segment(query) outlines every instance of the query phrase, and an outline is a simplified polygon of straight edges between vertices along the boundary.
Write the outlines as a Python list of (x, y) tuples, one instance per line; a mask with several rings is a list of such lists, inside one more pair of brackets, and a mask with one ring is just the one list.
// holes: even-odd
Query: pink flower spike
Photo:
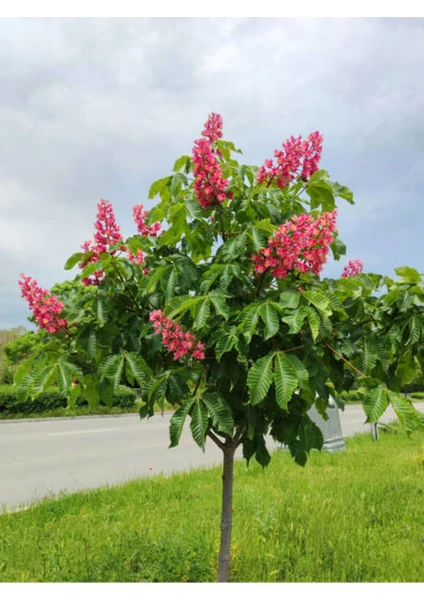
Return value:
[(163, 343), (169, 352), (172, 352), (175, 360), (182, 358), (187, 355), (191, 356), (202, 361), (205, 357), (203, 344), (200, 342), (196, 342), (196, 336), (190, 332), (185, 332), (179, 324), (166, 317), (162, 310), (155, 310), (149, 314), (149, 319), (152, 323), (156, 334), (161, 334)]
[[(91, 252), (92, 254), (84, 261), (78, 265), (82, 269), (89, 264), (98, 262), (100, 254), (108, 252), (114, 255), (116, 250), (110, 251), (110, 247), (119, 242), (123, 241), (119, 226), (116, 223), (115, 217), (112, 205), (109, 201), (102, 199), (97, 203), (97, 219), (95, 223), (95, 232), (93, 241), (86, 241), (81, 246), (85, 253)], [(99, 285), (104, 277), (103, 271), (98, 271), (81, 281), (85, 285)], [(123, 245), (120, 249), (124, 251), (127, 249)]]
[(357, 275), (362, 272), (363, 264), (363, 262), (359, 259), (350, 259), (344, 269), (341, 276), (343, 278), (349, 277), (353, 277)]
[(26, 299), (39, 327), (46, 330), (49, 333), (55, 334), (68, 329), (68, 324), (66, 320), (58, 317), (63, 310), (64, 304), (55, 296), (50, 295), (49, 291), (39, 287), (36, 280), (21, 274), (19, 284), (22, 293), (22, 297)]

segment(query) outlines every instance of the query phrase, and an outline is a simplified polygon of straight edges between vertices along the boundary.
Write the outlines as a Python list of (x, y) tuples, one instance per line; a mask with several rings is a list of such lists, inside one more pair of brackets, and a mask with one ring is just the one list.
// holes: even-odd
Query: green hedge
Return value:
[[(60, 393), (58, 389), (53, 388), (44, 392), (33, 400), (22, 401), (18, 401), (16, 393), (16, 388), (12, 385), (0, 385), (0, 413), (14, 414), (21, 413), (35, 414), (67, 407), (67, 400)], [(136, 399), (136, 393), (131, 389), (121, 386), (114, 396), (113, 406), (128, 409), (134, 406)], [(87, 400), (81, 397), (77, 402), (77, 406), (88, 406)], [(100, 405), (105, 405), (101, 401)]]

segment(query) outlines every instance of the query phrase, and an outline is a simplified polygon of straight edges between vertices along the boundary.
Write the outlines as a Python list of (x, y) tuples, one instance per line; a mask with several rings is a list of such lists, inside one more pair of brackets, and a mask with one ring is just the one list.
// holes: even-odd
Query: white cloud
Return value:
[[(423, 254), (422, 238), (398, 227), (416, 229), (422, 217), (421, 203), (424, 96), (421, 72), (424, 59), (423, 22), (419, 19), (138, 19), (4, 19), (0, 21), (0, 122), (2, 133), (0, 148), (0, 244), (4, 296), (0, 327), (16, 318), (20, 324), (26, 309), (10, 296), (19, 269), (46, 277), (43, 286), (65, 278), (61, 268), (67, 256), (90, 236), (98, 198), (104, 196), (114, 201), (119, 222), (129, 228), (132, 203), (143, 202), (151, 179), (166, 174), (176, 157), (189, 151), (209, 111), (214, 110), (224, 115), (226, 135), (242, 147), (247, 163), (262, 162), (289, 135), (320, 129), (326, 138), (323, 164), (333, 176), (357, 191), (358, 209), (341, 209), (347, 234), (362, 231), (370, 240), (361, 247), (371, 254), (374, 241), (387, 248), (386, 258), (398, 247), (405, 262)], [(385, 235), (375, 235), (386, 209)], [(396, 211), (400, 200), (407, 221), (399, 220)]]

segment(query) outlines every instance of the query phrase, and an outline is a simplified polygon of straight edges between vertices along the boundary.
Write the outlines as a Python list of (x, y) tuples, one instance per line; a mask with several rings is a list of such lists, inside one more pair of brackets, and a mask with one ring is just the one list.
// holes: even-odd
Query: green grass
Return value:
[(87, 407), (76, 407), (75, 409), (65, 408), (58, 408), (47, 411), (30, 413), (31, 412), (19, 413), (0, 413), (0, 420), (46, 418), (83, 416), (90, 415), (124, 414), (131, 413), (138, 413), (141, 405), (136, 405), (130, 408), (100, 406), (96, 409), (91, 409)]
[[(242, 461), (236, 463), (234, 512), (232, 581), (246, 582), (422, 582), (424, 570), (424, 433), (418, 433), (409, 438), (402, 433), (382, 433), (379, 442), (371, 442), (369, 435), (347, 439), (347, 451), (338, 454), (314, 453), (305, 469), (296, 466), (286, 451), (276, 452), (269, 468), (263, 472), (255, 463), (248, 470)], [(164, 478), (159, 476), (112, 488), (70, 495), (57, 500), (48, 500), (26, 511), (0, 515), (0, 582), (54, 581), (83, 582), (214, 581), (219, 537), (220, 469), (212, 469)]]
[(415, 392), (411, 393), (411, 398), (414, 399), (424, 399), (424, 392)]
[[(48, 411), (31, 413), (27, 412), (23, 413), (14, 413), (0, 412), (0, 420), (31, 419), (66, 417), (105, 415), (128, 414), (132, 413), (135, 414), (140, 412), (141, 402), (137, 402), (134, 406), (130, 408), (100, 406), (95, 409), (91, 409), (88, 407), (75, 407), (74, 409), (66, 408), (61, 408), (53, 409)], [(175, 410), (172, 406), (165, 402), (165, 410)], [(161, 408), (157, 407), (155, 411), (160, 412)]]

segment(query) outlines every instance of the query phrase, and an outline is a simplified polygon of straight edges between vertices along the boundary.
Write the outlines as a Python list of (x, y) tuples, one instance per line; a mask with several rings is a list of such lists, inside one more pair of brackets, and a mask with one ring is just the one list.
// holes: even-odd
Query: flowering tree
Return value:
[(141, 417), (153, 416), (156, 407), (163, 411), (166, 401), (176, 408), (170, 423), (171, 448), (177, 445), (187, 419), (194, 440), (203, 450), (207, 442), (216, 444), (223, 453), (222, 513), (218, 581), (229, 580), (234, 454), (239, 445), (247, 462), (254, 458), (265, 467), (271, 458), (266, 445), (266, 435), (288, 446), (297, 464), (304, 465), (311, 449), (323, 446), (322, 434), (307, 414), (313, 403), (324, 417), (330, 395), (357, 386), (361, 392), (367, 420), (376, 422), (390, 403), (408, 431), (423, 425), (422, 415), (400, 394), (401, 386), (413, 379), (419, 362), (423, 365), (423, 313), (424, 285), (417, 270), (403, 266), (396, 270), (398, 279), (363, 273), (361, 260), (349, 261), (338, 279), (319, 277), (330, 251), (337, 261), (346, 251), (337, 233), (336, 197), (354, 203), (350, 189), (330, 180), (327, 171), (318, 170), (323, 138), (318, 131), (304, 139), (292, 137), (260, 168), (239, 164), (235, 157), (239, 152), (232, 143), (222, 140), (222, 117), (212, 112), (190, 156), (181, 156), (174, 165), (174, 173), (153, 183), (148, 199), (158, 198), (156, 206), (147, 213), (142, 205), (133, 207), (137, 233), (125, 240), (117, 226), (111, 204), (104, 199), (99, 202), (94, 238), (68, 260), (66, 270), (80, 265), (80, 290), (70, 293), (65, 306), (30, 278), (22, 276), (21, 287), (39, 326), (48, 330), (58, 342), (24, 366), (16, 379), (22, 397), (36, 396), (45, 386), (56, 383), (73, 403), (77, 394), (83, 394), (94, 407), (100, 397), (112, 400), (114, 389), (122, 383), (141, 387), (143, 403)]

